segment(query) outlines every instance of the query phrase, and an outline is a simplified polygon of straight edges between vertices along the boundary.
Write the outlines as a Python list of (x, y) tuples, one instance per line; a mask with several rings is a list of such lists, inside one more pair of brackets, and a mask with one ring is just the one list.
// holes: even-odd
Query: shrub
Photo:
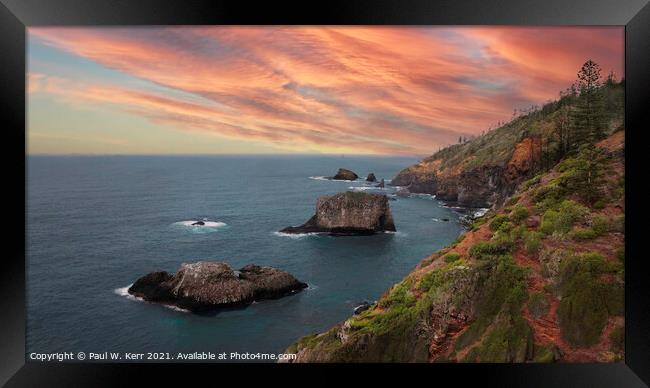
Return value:
[(551, 182), (545, 186), (540, 187), (534, 191), (532, 198), (535, 203), (542, 204), (542, 208), (546, 208), (554, 206), (557, 203), (566, 195), (565, 189), (561, 187), (554, 182)]
[(497, 232), (507, 233), (511, 231), (514, 227), (513, 223), (509, 221), (508, 221), (501, 223), (501, 224), (497, 230)]
[(510, 214), (510, 218), (514, 223), (518, 223), (522, 221), (527, 218), (530, 214), (528, 209), (522, 205), (518, 205), (513, 208), (513, 209)]
[(581, 241), (594, 239), (594, 238), (598, 237), (598, 235), (594, 229), (590, 228), (576, 228), (572, 233), (572, 238), (575, 240)]
[(503, 223), (508, 222), (509, 222), (509, 219), (507, 215), (501, 214), (500, 215), (496, 215), (492, 220), (489, 225), (489, 227), (491, 231), (495, 231), (499, 230), (499, 229)]
[(521, 238), (523, 238), (527, 231), (527, 229), (525, 225), (521, 225), (514, 228), (510, 231), (510, 237), (513, 242), (518, 240)]
[(540, 231), (546, 234), (560, 233), (561, 234), (569, 232), (575, 223), (582, 220), (589, 212), (587, 208), (570, 200), (564, 200), (559, 205), (557, 209), (549, 209), (544, 213), (540, 227)]
[(542, 233), (534, 231), (531, 231), (524, 234), (524, 243), (528, 254), (536, 254), (539, 250), (541, 246), (541, 241)]
[(552, 234), (555, 230), (555, 226), (557, 222), (559, 215), (556, 210), (549, 209), (543, 214), (541, 223), (539, 229), (542, 233), (547, 234)]
[(512, 249), (512, 244), (502, 241), (479, 241), (472, 246), (469, 251), (470, 256), (480, 258), (487, 256), (494, 255), (499, 255), (507, 253)]
[(444, 261), (447, 263), (449, 263), (457, 261), (459, 258), (460, 260), (461, 255), (455, 252), (448, 252), (444, 257)]
[(599, 200), (595, 202), (593, 206), (596, 209), (601, 209), (605, 208), (606, 204), (607, 203), (603, 200)]
[(595, 233), (599, 236), (603, 235), (609, 231), (610, 225), (609, 219), (605, 216), (601, 215), (595, 215), (592, 219), (593, 226), (592, 227)]

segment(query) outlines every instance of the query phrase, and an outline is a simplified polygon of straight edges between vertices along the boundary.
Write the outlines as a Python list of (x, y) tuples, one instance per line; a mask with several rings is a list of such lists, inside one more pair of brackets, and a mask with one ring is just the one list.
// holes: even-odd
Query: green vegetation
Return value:
[(556, 233), (559, 234), (563, 234), (569, 232), (575, 223), (583, 220), (585, 216), (589, 213), (589, 210), (583, 206), (571, 200), (564, 200), (558, 205), (545, 211), (543, 215), (540, 227), (541, 232), (548, 235)]
[(580, 346), (589, 346), (598, 342), (609, 315), (616, 315), (622, 312), (623, 293), (615, 285), (599, 282), (599, 274), (621, 271), (622, 267), (619, 263), (608, 261), (600, 255), (592, 253), (568, 257), (561, 264), (560, 270), (559, 289), (561, 300), (558, 310), (558, 318), (563, 338), (573, 345)]
[(599, 236), (598, 235), (597, 233), (594, 229), (590, 228), (575, 228), (577, 229), (573, 230), (571, 234), (573, 239), (579, 241), (589, 240), (594, 239)]
[(542, 363), (550, 363), (555, 361), (559, 359), (560, 357), (559, 351), (557, 347), (553, 344), (547, 344), (540, 346), (535, 346), (534, 351), (534, 355), (533, 362)]
[(529, 217), (530, 213), (529, 210), (525, 207), (521, 205), (516, 205), (512, 210), (510, 214), (510, 219), (511, 219), (513, 223), (517, 224)]
[(345, 194), (346, 199), (354, 203), (354, 204), (358, 204), (366, 198), (368, 197), (368, 193), (360, 192), (346, 191)]
[(463, 361), (502, 362), (519, 362), (532, 358), (532, 332), (526, 321), (521, 317), (520, 309), (527, 297), (526, 288), (527, 271), (515, 264), (511, 256), (507, 255), (502, 255), (496, 257), (487, 264), (490, 274), (481, 284), (481, 293), (476, 304), (476, 314), (477, 318), (466, 331), (461, 334), (455, 344), (456, 351), (474, 345)]
[(479, 241), (470, 248), (469, 253), (471, 257), (479, 258), (485, 258), (486, 256), (499, 255), (507, 253), (511, 251), (512, 247), (512, 243), (508, 243), (505, 241)]
[[(624, 84), (601, 79), (597, 65), (589, 61), (581, 69), (576, 86), (561, 94), (561, 99), (513, 116), (513, 120), (480, 136), (441, 150), (424, 161), (437, 160), (436, 174), (449, 168), (455, 173), (476, 169), (503, 168), (510, 161), (517, 146), (525, 138), (533, 141), (527, 144), (541, 148), (541, 156), (535, 159), (527, 173), (532, 177), (519, 186), (519, 191), (506, 201), (503, 208), (474, 220), (468, 217), (465, 227), (475, 231), (488, 222), (492, 236), (489, 240), (476, 242), (465, 257), (449, 249), (440, 251), (421, 264), (418, 270), (390, 289), (376, 305), (323, 334), (304, 337), (288, 349), (293, 352), (305, 347), (314, 353), (314, 360), (337, 361), (428, 361), (433, 356), (438, 362), (443, 358), (428, 354), (433, 330), (445, 330), (446, 318), (438, 318), (453, 311), (468, 315), (470, 325), (456, 339), (448, 359), (453, 360), (465, 353), (462, 361), (500, 362), (552, 362), (561, 358), (559, 350), (554, 343), (533, 344), (532, 330), (522, 315), (524, 304), (534, 318), (548, 316), (551, 301), (559, 299), (557, 316), (562, 338), (573, 346), (587, 347), (599, 342), (610, 316), (621, 316), (624, 310), (623, 285), (625, 250), (621, 246), (616, 252), (617, 260), (612, 260), (595, 253), (577, 254), (587, 245), (565, 240), (586, 241), (613, 232), (624, 232), (625, 216), (609, 218), (602, 213), (610, 214), (624, 194), (625, 186), (624, 178), (617, 179), (611, 163), (616, 154), (594, 147), (594, 142), (616, 128), (622, 128)], [(528, 270), (514, 261), (515, 248), (522, 249), (539, 262), (545, 283), (542, 290), (528, 295)], [(612, 352), (623, 351), (623, 327), (618, 327), (608, 336)], [(540, 217), (539, 230), (528, 230), (526, 221), (532, 214)], [(366, 193), (348, 192), (345, 199), (361, 201)], [(532, 207), (524, 206), (521, 199), (529, 196)], [(456, 246), (466, 236), (462, 235), (451, 246)], [(555, 165), (555, 170), (548, 174), (543, 174)]]
[(494, 216), (492, 220), (489, 225), (490, 230), (492, 231), (496, 231), (500, 229), (503, 223), (510, 222), (508, 215), (500, 214), (495, 216)]
[(456, 261), (460, 259), (461, 255), (455, 252), (451, 252), (447, 254), (443, 257), (443, 258), (446, 263), (451, 263)]
[(538, 253), (541, 246), (541, 239), (543, 235), (542, 233), (534, 231), (529, 231), (524, 234), (523, 239), (524, 237), (524, 242), (527, 253), (533, 255)]

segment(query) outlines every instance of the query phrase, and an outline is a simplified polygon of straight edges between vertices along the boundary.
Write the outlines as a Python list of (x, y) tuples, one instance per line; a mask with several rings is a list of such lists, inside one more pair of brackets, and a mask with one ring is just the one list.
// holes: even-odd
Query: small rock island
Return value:
[(227, 263), (212, 261), (200, 261), (195, 263), (183, 263), (175, 275), (164, 272), (152, 272), (136, 280), (128, 290), (129, 294), (142, 298), (147, 301), (176, 306), (194, 312), (206, 311), (226, 307), (243, 307), (257, 300), (279, 298), (306, 288), (307, 284), (300, 281), (287, 272), (271, 267), (263, 267), (251, 264), (245, 266), (236, 272)]
[(368, 182), (376, 182), (377, 180), (375, 175), (372, 172), (368, 174), (366, 180)]
[(300, 226), (283, 228), (280, 233), (298, 234), (305, 233), (326, 233), (337, 236), (366, 235), (396, 230), (386, 195), (356, 192), (344, 192), (329, 196), (323, 196), (318, 198), (316, 206), (316, 214), (309, 219), (306, 223)]
[(358, 175), (352, 171), (347, 169), (341, 168), (339, 168), (336, 175), (331, 178), (331, 179), (336, 180), (349, 180), (353, 181), (357, 179), (358, 179)]

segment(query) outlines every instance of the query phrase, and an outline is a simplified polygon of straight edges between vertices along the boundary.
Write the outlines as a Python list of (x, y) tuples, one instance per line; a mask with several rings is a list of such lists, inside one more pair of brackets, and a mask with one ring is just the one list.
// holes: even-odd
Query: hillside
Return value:
[(577, 94), (565, 96), (476, 139), (444, 149), (401, 172), (393, 181), (394, 185), (408, 186), (411, 191), (428, 193), (467, 206), (491, 206), (492, 210), (472, 223), (468, 230), (451, 245), (427, 257), (401, 282), (393, 286), (370, 308), (323, 333), (303, 337), (288, 348), (286, 352), (297, 354), (296, 362), (607, 362), (624, 360), (624, 213), (624, 160), (625, 132), (623, 126), (622, 98), (623, 84), (608, 82), (599, 88), (607, 103), (592, 114), (602, 118), (602, 133), (578, 145), (579, 121), (574, 121), (575, 132), (561, 131), (572, 111), (586, 105)]
[[(560, 148), (574, 139), (561, 138), (560, 130), (568, 125), (569, 117), (577, 108), (581, 97), (571, 94), (565, 94), (559, 100), (548, 103), (541, 108), (515, 118), (508, 123), (483, 135), (464, 143), (453, 145), (443, 149), (414, 165), (407, 167), (392, 179), (391, 185), (407, 187), (411, 192), (436, 195), (438, 199), (456, 202), (461, 206), (476, 207), (489, 207), (502, 204), (503, 200), (511, 194), (519, 184), (536, 173), (545, 170), (556, 163), (561, 155)], [(605, 103), (603, 109), (608, 133), (620, 128), (623, 122), (624, 108), (623, 91), (624, 83), (609, 82), (600, 87)]]

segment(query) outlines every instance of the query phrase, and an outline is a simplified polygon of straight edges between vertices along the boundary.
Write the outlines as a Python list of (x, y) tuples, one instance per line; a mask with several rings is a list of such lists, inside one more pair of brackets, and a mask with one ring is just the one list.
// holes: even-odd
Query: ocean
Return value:
[[(301, 336), (326, 330), (349, 317), (362, 301), (374, 301), (411, 271), (421, 259), (454, 241), (462, 231), (457, 213), (429, 195), (414, 195), (389, 202), (398, 233), (356, 237), (333, 237), (317, 235), (285, 236), (276, 232), (286, 226), (302, 224), (314, 214), (316, 197), (348, 190), (394, 193), (395, 188), (375, 189), (363, 182), (369, 172), (388, 180), (416, 159), (408, 158), (297, 156), (29, 156), (27, 160), (27, 352), (148, 352), (279, 353)], [(141, 301), (127, 295), (125, 289), (139, 277), (156, 270), (175, 272), (181, 263), (201, 260), (225, 261), (235, 269), (250, 263), (280, 267), (310, 285), (305, 291), (281, 299), (260, 301), (246, 308), (199, 315)], [(329, 181), (323, 177), (334, 175), (339, 167), (351, 169), (361, 176), (356, 182)], [(206, 220), (205, 227), (190, 226), (194, 220)]]

